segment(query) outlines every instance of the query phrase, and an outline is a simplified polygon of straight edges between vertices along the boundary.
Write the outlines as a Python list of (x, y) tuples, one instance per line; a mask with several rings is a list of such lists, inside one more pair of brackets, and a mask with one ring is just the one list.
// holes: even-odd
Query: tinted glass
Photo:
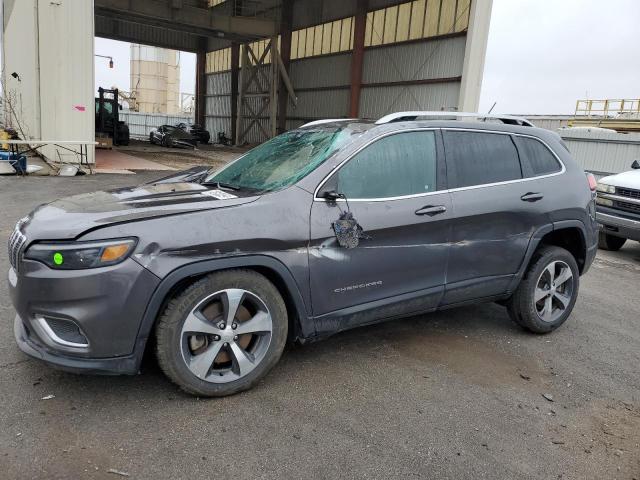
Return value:
[(523, 172), (525, 177), (530, 177), (557, 172), (561, 170), (561, 165), (555, 157), (543, 143), (533, 138), (521, 137), (515, 136), (514, 140), (518, 148), (522, 165)]
[(384, 198), (417, 194), (436, 190), (436, 149), (434, 132), (408, 132), (383, 138), (370, 145), (353, 157), (338, 173), (337, 190), (348, 198)]
[(510, 135), (457, 131), (444, 131), (445, 148), (447, 159), (448, 175), (452, 188), (480, 185), (513, 180), (522, 178), (521, 166), (516, 148)]
[(284, 188), (297, 182), (316, 168), (342, 146), (348, 142), (353, 132), (347, 129), (338, 128), (334, 129), (321, 128), (316, 130), (312, 129), (295, 130), (284, 133), (270, 140), (251, 150), (246, 154), (213, 174), (206, 179), (205, 183), (211, 183), (220, 182), (240, 188), (252, 189), (262, 191), (270, 191)]

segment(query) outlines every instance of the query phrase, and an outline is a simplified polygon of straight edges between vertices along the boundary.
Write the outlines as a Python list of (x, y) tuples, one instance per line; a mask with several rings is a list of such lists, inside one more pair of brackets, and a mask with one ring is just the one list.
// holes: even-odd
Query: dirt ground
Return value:
[[(15, 344), (12, 331), (14, 314), (5, 280), (0, 286), (0, 479), (118, 479), (120, 471), (132, 479), (259, 478), (351, 479), (355, 478), (496, 479), (640, 479), (640, 242), (630, 242), (619, 252), (600, 252), (590, 272), (581, 278), (580, 295), (571, 318), (557, 332), (542, 336), (528, 334), (511, 322), (502, 306), (491, 304), (455, 309), (352, 330), (320, 342), (289, 348), (273, 371), (253, 390), (224, 399), (204, 400), (184, 395), (161, 374), (152, 355), (145, 361), (140, 375), (129, 377), (80, 376), (56, 371), (22, 354)], [(70, 178), (54, 177), (0, 178), (0, 236), (8, 238), (16, 220), (40, 204), (62, 196), (149, 181), (163, 174), (151, 172), (135, 175), (96, 175)], [(6, 249), (0, 250), (0, 270), (8, 271)], [(225, 157), (214, 149), (211, 162)]]
[(153, 145), (147, 141), (131, 140), (130, 145), (126, 146), (114, 147), (118, 151), (133, 155), (148, 160), (157, 162), (178, 169), (183, 169), (201, 165), (209, 165), (213, 168), (219, 168), (230, 161), (236, 158), (249, 149), (251, 147), (230, 147), (219, 145), (208, 144), (204, 145), (200, 144), (196, 149), (184, 148), (168, 148), (158, 145)]

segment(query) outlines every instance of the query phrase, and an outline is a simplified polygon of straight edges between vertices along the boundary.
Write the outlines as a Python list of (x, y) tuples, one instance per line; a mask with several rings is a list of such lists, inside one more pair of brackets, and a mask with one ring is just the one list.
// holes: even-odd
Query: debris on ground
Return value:
[(130, 475), (129, 473), (122, 471), (114, 469), (108, 469), (107, 472), (108, 473), (125, 477), (129, 477)]
[(49, 400), (55, 398), (55, 395), (51, 394), (46, 396), (45, 396), (40, 399), (42, 400)]
[(554, 402), (553, 396), (551, 394), (545, 393), (541, 395), (550, 402)]
[(522, 379), (529, 381), (531, 378), (530, 376), (522, 373), (519, 374)]

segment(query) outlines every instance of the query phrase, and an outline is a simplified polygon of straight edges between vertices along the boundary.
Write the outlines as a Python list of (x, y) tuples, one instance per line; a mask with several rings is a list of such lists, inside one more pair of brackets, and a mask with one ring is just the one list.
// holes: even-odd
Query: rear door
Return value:
[[(437, 130), (421, 130), (392, 134), (376, 140), (357, 153), (345, 163), (318, 188), (311, 212), (310, 241), (310, 269), (313, 310), (319, 332), (335, 331), (383, 317), (388, 317), (435, 308), (442, 297), (446, 269), (451, 203), (449, 194), (446, 190), (444, 161), (438, 154), (442, 148), (440, 135)], [(363, 228), (365, 236), (356, 248), (346, 248), (339, 246), (331, 225), (348, 209)], [(325, 191), (335, 191), (345, 196), (347, 200), (329, 201), (322, 198)]]
[(453, 206), (453, 210), (450, 258), (447, 274), (447, 285), (443, 303), (452, 304), (473, 299), (502, 294), (507, 291), (510, 282), (522, 263), (526, 250), (534, 232), (549, 222), (545, 209), (540, 207), (544, 196), (537, 179), (527, 177), (522, 168), (514, 136), (507, 133), (452, 129), (443, 131), (449, 183)]

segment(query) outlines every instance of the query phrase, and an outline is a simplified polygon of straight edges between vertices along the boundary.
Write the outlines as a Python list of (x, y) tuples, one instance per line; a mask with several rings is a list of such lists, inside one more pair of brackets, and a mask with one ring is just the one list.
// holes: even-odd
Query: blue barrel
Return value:
[(22, 155), (19, 156), (13, 153), (6, 151), (0, 151), (0, 161), (6, 161), (10, 163), (17, 172), (22, 174), (26, 173), (27, 164), (27, 160), (26, 156)]

